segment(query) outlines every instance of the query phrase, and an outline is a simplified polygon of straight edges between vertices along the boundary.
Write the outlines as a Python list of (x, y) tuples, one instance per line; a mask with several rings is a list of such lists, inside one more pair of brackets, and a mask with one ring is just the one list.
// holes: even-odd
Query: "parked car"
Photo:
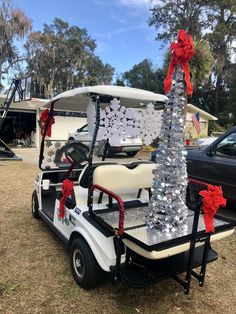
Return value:
[[(128, 136), (124, 136), (124, 138), (120, 141), (120, 145), (116, 146), (113, 146), (108, 144), (107, 152), (107, 156), (110, 156), (116, 153), (125, 152), (128, 156), (132, 157), (136, 155), (138, 151), (140, 151), (142, 147), (142, 142), (140, 138)], [(73, 140), (80, 141), (88, 147), (91, 142), (91, 137), (88, 130), (88, 126), (87, 124), (76, 130), (78, 131), (71, 133), (69, 133), (68, 139), (72, 141)], [(106, 142), (106, 140), (99, 142), (97, 151), (97, 155), (100, 157), (102, 156), (105, 148)]]
[(230, 200), (236, 201), (236, 126), (227, 131), (218, 138), (212, 143), (206, 147), (188, 150), (187, 159), (187, 169), (189, 177), (215, 185), (219, 185), (222, 186), (224, 197)]
[(214, 142), (218, 137), (214, 137), (216, 136), (212, 137), (200, 138), (196, 140), (196, 146), (207, 146)]
[[(224, 133), (209, 145), (196, 147), (197, 146), (186, 146), (187, 152), (187, 171), (190, 178), (205, 182), (214, 185), (222, 186), (224, 197), (232, 201), (236, 201), (236, 126), (235, 126)], [(158, 158), (158, 149), (151, 153), (151, 160), (155, 162), (156, 158)]]

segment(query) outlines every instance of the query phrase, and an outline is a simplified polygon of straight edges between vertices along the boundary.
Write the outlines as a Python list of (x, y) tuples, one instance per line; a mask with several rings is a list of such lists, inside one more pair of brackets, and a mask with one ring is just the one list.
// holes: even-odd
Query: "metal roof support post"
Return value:
[(55, 104), (57, 100), (56, 99), (53, 103), (52, 101), (50, 108), (48, 117), (46, 123), (41, 142), (39, 158), (39, 167), (42, 171), (43, 169), (41, 168), (44, 157), (44, 141), (46, 136), (47, 130), (49, 126), (50, 120), (53, 115), (54, 108), (54, 104)]
[(89, 155), (89, 163), (91, 166), (92, 162), (94, 149), (96, 141), (99, 128), (100, 122), (100, 98), (97, 94), (96, 99), (96, 118), (95, 127), (91, 144)]

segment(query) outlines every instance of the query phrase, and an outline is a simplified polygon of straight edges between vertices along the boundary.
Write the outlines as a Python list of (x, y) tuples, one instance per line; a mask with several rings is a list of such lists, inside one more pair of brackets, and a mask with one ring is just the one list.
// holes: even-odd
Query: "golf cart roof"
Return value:
[(55, 102), (54, 109), (58, 110), (73, 111), (73, 112), (80, 111), (86, 111), (88, 103), (92, 96), (97, 95), (104, 96), (101, 99), (101, 103), (106, 103), (110, 102), (111, 98), (109, 96), (113, 98), (115, 97), (120, 99), (122, 105), (126, 106), (130, 108), (138, 108), (142, 106), (142, 104), (146, 104), (151, 102), (156, 103), (164, 102), (167, 98), (166, 96), (148, 91), (129, 87), (125, 87), (108, 85), (99, 85), (95, 86), (89, 86), (76, 88), (59, 94), (49, 101), (44, 107), (50, 107), (51, 104)]

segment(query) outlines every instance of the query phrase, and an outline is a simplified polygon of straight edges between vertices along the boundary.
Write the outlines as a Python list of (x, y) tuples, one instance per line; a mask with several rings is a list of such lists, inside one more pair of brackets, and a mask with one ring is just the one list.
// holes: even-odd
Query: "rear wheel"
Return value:
[(134, 152), (127, 152), (127, 155), (130, 157), (134, 157), (137, 153), (137, 151), (132, 151)]
[(76, 238), (72, 243), (70, 251), (70, 263), (73, 275), (78, 285), (86, 289), (94, 288), (100, 283), (101, 283), (105, 276), (105, 273), (98, 264), (91, 250), (85, 241), (81, 238)]
[(38, 219), (40, 218), (39, 214), (39, 210), (38, 210), (39, 208), (38, 197), (35, 189), (32, 194), (32, 200), (31, 204), (32, 214), (34, 218)]

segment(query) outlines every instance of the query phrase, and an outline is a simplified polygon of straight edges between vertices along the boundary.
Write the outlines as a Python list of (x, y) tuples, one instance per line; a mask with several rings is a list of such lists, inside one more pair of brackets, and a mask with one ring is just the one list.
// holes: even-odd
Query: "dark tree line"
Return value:
[(56, 17), (51, 25), (43, 25), (43, 30), (38, 32), (31, 32), (25, 45), (27, 60), (27, 71), (32, 74), (34, 85), (34, 94), (41, 97), (50, 98), (55, 94), (75, 87), (82, 86), (100, 84), (107, 84), (111, 83), (112, 77), (114, 72), (114, 68), (108, 64), (104, 64), (100, 58), (95, 55), (96, 42), (88, 35), (87, 30), (76, 26), (71, 26), (66, 22)]
[[(21, 77), (28, 76), (32, 76), (34, 97), (51, 98), (56, 94), (75, 87), (81, 86), (101, 84), (111, 84), (114, 72), (114, 68), (108, 64), (104, 64), (100, 58), (95, 53), (96, 41), (90, 37), (86, 29), (78, 26), (71, 26), (66, 22), (56, 17), (50, 25), (44, 24), (43, 31), (31, 32), (31, 22), (21, 10), (13, 8), (11, 0), (2, 0), (0, 7), (0, 84), (8, 76), (9, 70), (16, 67)], [(14, 44), (16, 40), (21, 40), (25, 37), (24, 51), (20, 53), (16, 48)]]
[[(15, 9), (12, 5), (12, 0), (2, 0), (0, 8), (0, 85), (11, 69), (20, 70), (20, 65), (24, 62), (21, 72), (22, 76), (31, 75), (33, 79), (33, 96), (49, 98), (55, 94), (79, 86), (112, 83), (114, 68), (108, 64), (104, 64), (100, 58), (95, 54), (96, 41), (90, 37), (86, 29), (78, 26), (73, 26), (56, 17), (50, 25), (45, 24), (42, 30), (37, 32), (31, 32), (32, 21), (19, 9)], [(161, 41), (166, 48), (176, 37), (179, 29), (187, 29), (194, 39), (196, 50), (196, 54), (190, 63), (192, 80), (194, 84), (194, 91), (191, 102), (203, 109), (218, 116), (221, 126), (229, 126), (236, 123), (236, 94), (235, 90), (236, 78), (235, 56), (236, 30), (236, 0), (160, 0), (150, 11), (149, 25), (156, 28), (156, 39)], [(115, 84), (129, 86), (163, 93), (163, 82), (171, 55), (167, 52), (162, 69), (157, 67), (148, 58), (135, 65), (129, 70), (117, 76)], [(15, 42), (25, 38), (24, 50), (20, 52), (16, 49)]]
[[(196, 53), (194, 57), (190, 62), (192, 80), (194, 84), (194, 91), (191, 102), (203, 109), (217, 116), (221, 125), (227, 127), (236, 123), (236, 94), (235, 90), (236, 76), (236, 68), (235, 64), (236, 60), (236, 4), (235, 0), (160, 0), (151, 10), (151, 15), (149, 19), (149, 25), (156, 28), (156, 39), (163, 41), (163, 47), (169, 46), (170, 42), (177, 38), (177, 33), (179, 29), (186, 29), (193, 37), (196, 49)], [(163, 68), (157, 69), (153, 64), (151, 60), (144, 60), (118, 77), (117, 84), (126, 84), (133, 87), (138, 87), (154, 91), (163, 92), (163, 79), (165, 76), (170, 58), (170, 53), (167, 53), (164, 62)]]
[[(192, 35), (196, 43), (201, 45), (205, 42), (209, 47), (209, 53), (207, 53), (206, 48), (200, 49), (193, 60), (195, 64), (191, 65), (193, 74), (195, 81), (195, 90), (192, 101), (202, 108), (218, 116), (220, 125), (227, 127), (236, 123), (236, 113), (235, 82), (236, 70), (235, 66), (236, 58), (236, 4), (235, 0), (173, 0), (162, 1), (152, 9), (149, 22), (151, 26), (155, 26), (157, 33), (157, 38), (165, 40), (171, 40), (176, 36), (178, 28), (186, 28)], [(196, 75), (197, 69), (201, 75)], [(205, 75), (205, 80), (200, 79)]]

